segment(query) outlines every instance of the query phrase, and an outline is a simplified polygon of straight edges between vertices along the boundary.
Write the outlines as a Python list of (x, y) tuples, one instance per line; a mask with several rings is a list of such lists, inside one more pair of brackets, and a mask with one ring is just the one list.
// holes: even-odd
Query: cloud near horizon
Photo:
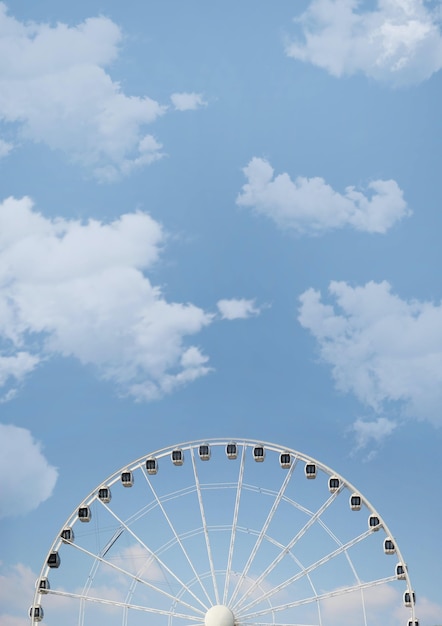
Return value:
[[(403, 604), (400, 591), (392, 585), (385, 584), (364, 590), (364, 611), (367, 616), (367, 623), (387, 623), (391, 626), (403, 626), (409, 616), (409, 610)], [(322, 613), (326, 622), (332, 624), (338, 623), (343, 626), (354, 626), (356, 615), (362, 621), (361, 591), (356, 590), (353, 592), (342, 594), (337, 593), (335, 597), (328, 598), (323, 601)]]
[(208, 359), (197, 346), (188, 344), (187, 337), (198, 333), (214, 319), (213, 315), (190, 303), (168, 302), (159, 287), (153, 285), (145, 274), (159, 258), (166, 237), (161, 225), (143, 212), (125, 214), (109, 224), (93, 220), (84, 223), (60, 218), (48, 219), (33, 209), (32, 201), (27, 197), (20, 199), (9, 198), (0, 204), (0, 383), (6, 391), (7, 400), (27, 374), (52, 355), (74, 357), (82, 363), (94, 366), (101, 377), (116, 384), (121, 393), (142, 400), (154, 399), (209, 372)]
[[(392, 288), (388, 282), (377, 283), (372, 281), (362, 286), (353, 287), (344, 282), (332, 281), (329, 286), (329, 294), (334, 304), (323, 304), (321, 292), (310, 288), (300, 296), (299, 321), (304, 328), (308, 329), (317, 341), (321, 360), (330, 366), (337, 390), (353, 394), (380, 415), (392, 402), (398, 403), (404, 416), (430, 421), (435, 426), (442, 426), (440, 407), (442, 402), (442, 304), (415, 300), (407, 301), (392, 293)], [(372, 437), (384, 424), (378, 424), (374, 429), (359, 430), (361, 438)]]
[[(162, 146), (152, 134), (146, 132), (145, 127), (167, 112), (168, 107), (147, 96), (129, 96), (124, 93), (119, 83), (112, 80), (107, 69), (118, 56), (122, 37), (120, 27), (104, 16), (89, 18), (74, 27), (59, 22), (54, 26), (44, 23), (23, 23), (9, 15), (6, 4), (0, 1), (0, 122), (16, 130), (16, 144), (26, 140), (42, 142), (52, 149), (66, 153), (71, 160), (87, 168), (100, 182), (111, 182), (163, 157)], [(0, 157), (6, 157), (14, 145), (0, 138)], [(191, 96), (193, 108), (203, 103), (197, 100), (199, 94), (174, 94), (181, 97), (181, 110), (187, 110), (182, 103), (183, 96)]]
[(300, 27), (302, 36), (286, 45), (286, 53), (289, 57), (312, 64), (324, 69), (336, 77), (362, 73), (373, 79), (399, 86), (420, 83), (442, 68), (442, 38), (440, 30), (440, 16), (421, 0), (379, 0), (374, 10), (363, 11), (358, 0), (313, 0), (304, 12), (294, 20)]
[(287, 173), (275, 176), (274, 170), (268, 161), (255, 156), (243, 170), (248, 182), (243, 187), (236, 200), (237, 205), (251, 208), (255, 212), (269, 217), (282, 229), (304, 234), (320, 234), (333, 229), (349, 227), (359, 231), (383, 234), (398, 221), (411, 213), (403, 197), (403, 192), (394, 180), (376, 180), (369, 183), (368, 190), (364, 193), (351, 186), (346, 188), (344, 194), (337, 192), (320, 177), (309, 178), (299, 177), (293, 181)]

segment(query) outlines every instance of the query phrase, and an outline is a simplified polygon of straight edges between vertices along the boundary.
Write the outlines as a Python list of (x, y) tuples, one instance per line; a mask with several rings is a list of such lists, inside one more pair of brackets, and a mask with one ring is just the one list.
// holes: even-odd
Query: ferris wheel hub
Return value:
[(223, 605), (214, 605), (206, 613), (204, 622), (206, 626), (234, 626), (234, 616), (231, 610), (227, 606)]

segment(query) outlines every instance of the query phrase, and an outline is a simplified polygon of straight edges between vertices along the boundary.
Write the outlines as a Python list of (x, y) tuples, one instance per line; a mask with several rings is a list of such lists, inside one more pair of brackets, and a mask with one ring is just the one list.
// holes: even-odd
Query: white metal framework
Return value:
[(355, 487), (325, 465), (298, 451), (261, 441), (218, 439), (184, 443), (148, 454), (112, 474), (80, 503), (60, 530), (47, 555), (39, 577), (30, 614), (31, 624), (74, 626), (142, 626), (328, 626), (339, 623), (372, 626), (380, 623), (417, 625), (414, 594), (405, 562), (391, 532), (380, 515)]

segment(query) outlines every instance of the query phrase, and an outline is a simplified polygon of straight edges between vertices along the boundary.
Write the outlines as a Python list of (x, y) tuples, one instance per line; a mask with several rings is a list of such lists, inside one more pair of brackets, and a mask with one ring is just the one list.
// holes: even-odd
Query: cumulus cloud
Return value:
[(255, 299), (242, 299), (222, 299), (217, 302), (217, 306), (222, 318), (230, 320), (239, 319), (246, 319), (252, 316), (260, 315), (260, 308), (255, 305)]
[(203, 106), (205, 106), (208, 104), (204, 100), (201, 94), (193, 92), (189, 93), (184, 92), (180, 93), (173, 93), (170, 98), (176, 110), (183, 111), (190, 110), (194, 110)]
[[(330, 297), (334, 300), (334, 304), (324, 304), (320, 292), (313, 289), (306, 290), (300, 298), (299, 322), (312, 333), (318, 343), (320, 356), (324, 362), (330, 365), (337, 388), (342, 391), (354, 393), (359, 400), (380, 414), (392, 402), (399, 403), (406, 415), (420, 419), (426, 419), (436, 425), (442, 424), (440, 408), (442, 400), (442, 304), (415, 300), (407, 301), (394, 294), (388, 282), (370, 282), (363, 286), (353, 287), (344, 282), (332, 281), (329, 286)], [(371, 427), (371, 434), (385, 426), (389, 428), (387, 423), (379, 422)], [(360, 424), (359, 432), (364, 433)]]
[(360, 9), (360, 3), (356, 0), (313, 0), (304, 13), (294, 21), (301, 26), (302, 38), (288, 44), (285, 51), (289, 56), (302, 61), (309, 62), (326, 70), (332, 75), (338, 77), (361, 72), (374, 79), (389, 82), (395, 85), (418, 83), (427, 79), (442, 67), (442, 40), (438, 16), (421, 0), (379, 0), (374, 10), (364, 11)]
[(268, 161), (255, 156), (243, 170), (248, 182), (243, 187), (236, 201), (238, 205), (252, 208), (255, 212), (271, 218), (280, 228), (308, 234), (319, 234), (332, 229), (347, 227), (371, 233), (385, 233), (394, 223), (410, 213), (403, 196), (403, 192), (394, 180), (376, 180), (370, 183), (365, 193), (352, 186), (346, 188), (344, 194), (337, 192), (320, 177), (309, 178), (299, 177), (293, 181), (287, 173), (274, 176), (274, 170)]
[(77, 358), (81, 363), (94, 365), (103, 378), (114, 381), (123, 393), (128, 393), (139, 399), (155, 398), (210, 372), (207, 359), (197, 346), (186, 345), (185, 337), (197, 333), (212, 321), (214, 316), (193, 305), (166, 301), (159, 287), (152, 285), (145, 273), (158, 259), (165, 237), (162, 227), (144, 212), (126, 214), (108, 224), (93, 220), (86, 223), (58, 218), (47, 219), (33, 209), (31, 200), (9, 198), (0, 204), (0, 364), (0, 384), (19, 382), (42, 360), (55, 354)]
[[(167, 108), (148, 96), (130, 96), (123, 93), (121, 86), (111, 78), (106, 69), (118, 56), (122, 35), (119, 27), (106, 17), (89, 18), (74, 27), (63, 24), (23, 23), (8, 14), (5, 3), (0, 2), (0, 120), (18, 130), (18, 138), (44, 143), (54, 150), (60, 150), (68, 154), (71, 159), (90, 169), (99, 180), (110, 181), (161, 158), (162, 145), (144, 128), (166, 112)], [(0, 156), (5, 156), (12, 148), (12, 144), (0, 141)]]
[(30, 431), (12, 425), (0, 424), (0, 467), (1, 475), (9, 477), (2, 486), (2, 496), (0, 500), (0, 518), (9, 517), (25, 514), (33, 510), (50, 497), (57, 479), (57, 470), (50, 465), (42, 453), (40, 444), (34, 440)]

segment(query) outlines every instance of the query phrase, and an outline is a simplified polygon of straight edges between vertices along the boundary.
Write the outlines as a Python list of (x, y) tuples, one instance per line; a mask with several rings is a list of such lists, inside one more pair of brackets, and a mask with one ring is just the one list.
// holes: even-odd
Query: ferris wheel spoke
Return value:
[(280, 503), (291, 478), (297, 463), (297, 459), (294, 460), (282, 484), (258, 536), (254, 546), (250, 554), (246, 564), (240, 576), (230, 599), (230, 604), (233, 609), (241, 602), (242, 598), (234, 605), (234, 601), (238, 594), (242, 583), (245, 579), (248, 573), (258, 551), (264, 539), (266, 533), (276, 511)]
[(311, 603), (316, 603), (319, 601), (335, 597), (339, 597), (358, 591), (389, 583), (396, 580), (395, 576), (388, 577), (354, 585), (340, 588), (333, 591), (298, 600), (292, 602), (258, 611), (254, 613), (237, 615), (237, 618), (245, 623), (249, 623), (249, 619), (286, 610)]
[(198, 499), (205, 540), (211, 575), (215, 596), (216, 604), (220, 604), (218, 587), (215, 574), (215, 570), (209, 534), (208, 530), (203, 501), (201, 487), (195, 460), (194, 450), (192, 446), (191, 451), (191, 456)]
[[(322, 557), (293, 576), (287, 579), (250, 603), (241, 609), (241, 614), (264, 600), (270, 599), (270, 598), (301, 578), (310, 574), (314, 570), (341, 554), (345, 552), (350, 548), (366, 538), (373, 532), (369, 529), (363, 533), (344, 544), (341, 544), (337, 549)], [(358, 581), (358, 585), (363, 584)]]
[[(305, 575), (311, 588), (313, 593), (317, 595), (317, 591), (309, 573), (305, 569), (300, 560), (292, 553), (290, 555), (293, 560), (304, 573), (305, 571)], [(268, 536), (266, 538), (271, 544), (275, 545), (278, 549), (283, 549), (284, 545), (272, 537)], [(322, 626), (319, 604), (318, 606), (319, 622), (319, 626)], [(260, 595), (260, 599), (263, 599), (264, 595)], [(247, 531), (247, 529), (242, 529), (243, 531)], [(249, 604), (247, 608), (250, 608)]]
[[(67, 542), (70, 545), (77, 550), (91, 557), (94, 561), (94, 566), (99, 562), (105, 565), (135, 581), (145, 586), (161, 595), (174, 601), (176, 600), (175, 596), (149, 582), (140, 576), (134, 574), (122, 568), (108, 560), (82, 547), (75, 543)], [(204, 614), (204, 612), (180, 599), (180, 603), (193, 611), (202, 615)], [(84, 594), (80, 594), (80, 597), (89, 597)]]
[[(159, 507), (176, 540), (196, 579), (209, 603), (209, 606), (213, 603), (196, 569), (177, 532), (160, 499), (147, 475), (143, 468), (143, 474), (148, 484)], [(206, 609), (209, 608), (205, 606)]]
[(104, 502), (100, 501), (101, 503), (120, 525), (120, 529), (117, 530), (114, 536), (104, 549), (100, 556), (104, 557), (121, 534), (124, 528), (151, 557), (156, 561), (158, 565), (162, 568), (183, 588), (206, 610), (208, 609), (204, 604), (192, 590), (172, 571), (156, 553), (152, 551), (138, 535)]
[[(360, 578), (347, 550), (345, 552), (345, 557), (356, 580), (360, 585), (361, 581)], [(326, 524), (321, 519), (317, 520), (327, 533), (338, 545), (342, 545), (342, 543)], [(364, 626), (367, 626), (367, 618), (364, 594), (361, 591), (361, 603), (363, 615), (364, 622)]]
[[(141, 611), (149, 613), (169, 616), (171, 611), (141, 605), (137, 605), (121, 601), (102, 598), (58, 590), (51, 590), (47, 593), (51, 595), (77, 599), (83, 602), (87, 602), (112, 606)], [(179, 618), (186, 619), (192, 622), (197, 622), (201, 623), (201, 619), (202, 618), (190, 615), (178, 613), (173, 613), (174, 616)]]
[(258, 587), (292, 549), (295, 545), (306, 533), (335, 500), (340, 490), (339, 490), (334, 493), (311, 515), (306, 523), (290, 541), (280, 552), (278, 555), (260, 575), (253, 583), (247, 591), (236, 604), (234, 608), (240, 607), (243, 603)]
[(230, 539), (227, 565), (223, 597), (223, 604), (226, 604), (228, 591), (231, 575), (233, 554), (234, 550), (240, 502), (241, 498), (245, 464), (245, 456), (246, 446), (244, 445), (242, 449), (239, 473), (236, 494), (233, 517), (231, 535)]

